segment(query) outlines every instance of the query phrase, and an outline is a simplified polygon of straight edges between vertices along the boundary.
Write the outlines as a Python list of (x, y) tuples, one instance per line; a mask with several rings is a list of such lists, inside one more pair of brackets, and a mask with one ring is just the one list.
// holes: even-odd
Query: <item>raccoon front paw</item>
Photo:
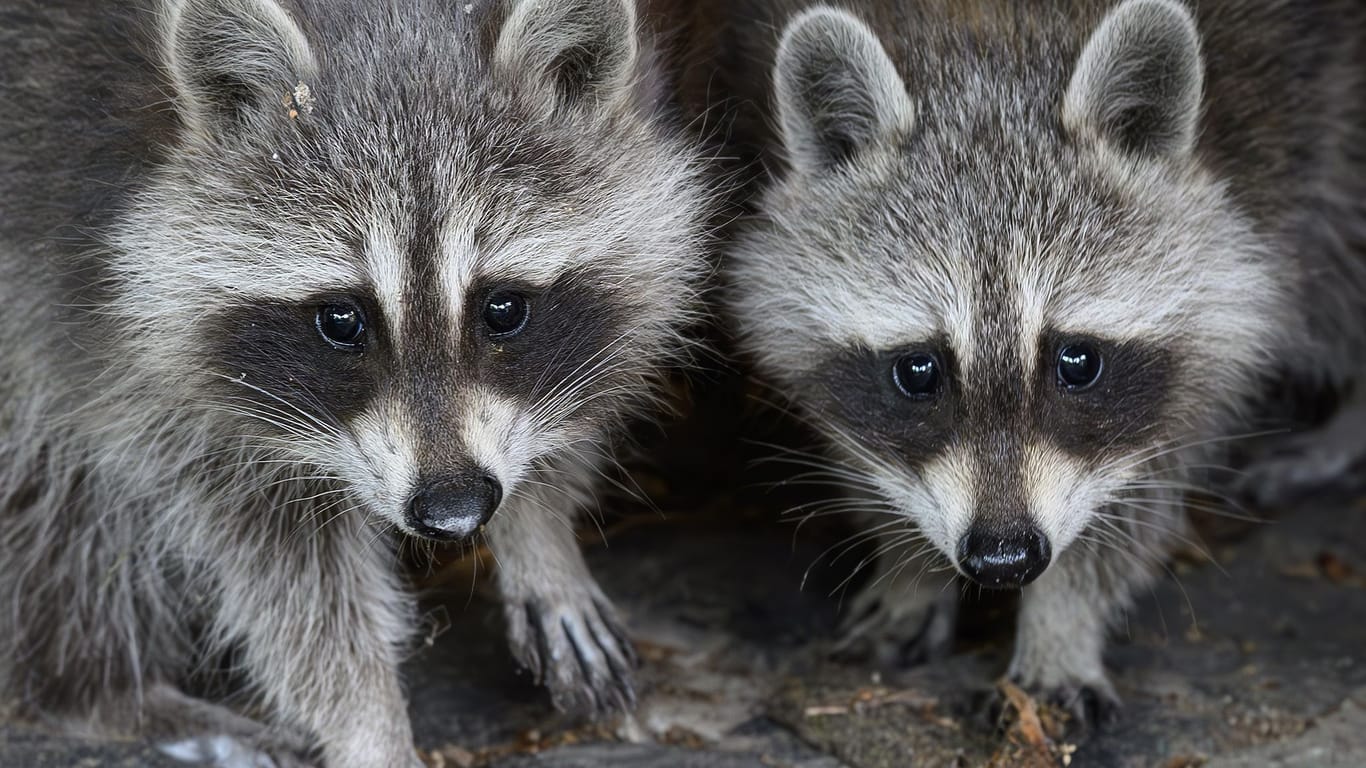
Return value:
[(533, 673), (537, 682), (547, 686), (556, 709), (597, 716), (610, 712), (630, 709), (636, 702), (632, 671), (638, 660), (634, 649), (610, 605), (602, 597), (587, 597), (581, 600), (551, 600), (536, 599), (508, 606), (506, 610), (513, 653), (519, 662)]
[(1238, 493), (1259, 507), (1266, 508), (1281, 506), (1318, 493), (1336, 491), (1351, 492), (1359, 489), (1344, 487), (1358, 477), (1352, 470), (1361, 464), (1366, 453), (1356, 436), (1348, 441), (1341, 440), (1330, 430), (1314, 430), (1282, 438), (1254, 459), (1244, 470), (1235, 485)]
[(872, 588), (861, 592), (853, 599), (850, 612), (842, 623), (833, 651), (836, 657), (871, 661), (881, 667), (914, 666), (946, 658), (951, 653), (956, 617), (956, 593), (952, 590), (938, 590), (928, 596), (900, 589), (895, 590)]
[[(1122, 703), (1108, 680), (1047, 685), (1032, 684), (1026, 680), (1011, 675), (1010, 681), (1039, 703), (1064, 713), (1067, 717), (1067, 729), (1079, 735), (1108, 728), (1116, 724), (1122, 711)], [(1000, 729), (1009, 701), (1001, 687), (997, 686), (987, 694), (979, 711), (986, 725), (992, 729)]]
[(1068, 713), (1072, 718), (1071, 722), (1083, 730), (1102, 730), (1117, 724), (1122, 710), (1122, 702), (1107, 681), (1099, 684), (1078, 684), (1050, 688), (1038, 692), (1037, 696), (1052, 705)]
[(161, 743), (157, 745), (158, 751), (180, 762), (209, 765), (215, 768), (315, 768), (316, 764), (304, 758), (299, 750), (280, 745), (254, 744), (226, 735), (215, 735)]

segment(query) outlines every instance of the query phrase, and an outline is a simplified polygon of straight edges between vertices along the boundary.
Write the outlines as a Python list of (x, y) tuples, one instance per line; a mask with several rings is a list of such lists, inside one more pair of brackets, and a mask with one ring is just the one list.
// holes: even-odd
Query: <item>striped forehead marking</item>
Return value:
[(377, 216), (367, 235), (365, 246), (366, 273), (373, 287), (381, 310), (389, 326), (396, 329), (403, 327), (405, 316), (405, 287), (407, 283), (408, 264), (403, 254), (406, 248), (391, 222)]

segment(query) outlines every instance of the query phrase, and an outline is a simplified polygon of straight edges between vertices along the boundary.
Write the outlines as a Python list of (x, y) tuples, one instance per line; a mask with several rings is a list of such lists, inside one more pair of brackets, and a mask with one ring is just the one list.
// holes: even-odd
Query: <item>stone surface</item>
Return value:
[(1360, 690), (1335, 710), (1319, 718), (1299, 737), (1217, 757), (1209, 762), (1205, 768), (1359, 768), (1366, 765), (1366, 697), (1366, 690)]

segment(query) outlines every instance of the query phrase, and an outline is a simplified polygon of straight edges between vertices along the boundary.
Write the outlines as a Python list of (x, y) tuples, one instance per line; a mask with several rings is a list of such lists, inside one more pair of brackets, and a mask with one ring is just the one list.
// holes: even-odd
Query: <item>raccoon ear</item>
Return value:
[[(286, 109), (298, 83), (308, 81), (316, 70), (316, 63), (304, 35), (286, 11), (273, 0), (181, 0), (173, 4), (167, 16), (164, 39), (165, 65), (171, 74), (182, 116), (193, 131), (210, 136), (234, 129), (268, 108)], [(310, 105), (298, 104), (300, 110)]]
[(913, 122), (913, 107), (904, 82), (876, 35), (863, 22), (846, 12), (819, 6), (801, 13), (789, 23), (777, 47), (774, 75), (775, 100), (783, 142), (791, 162), (799, 169), (827, 170), (849, 159), (868, 143), (891, 132), (910, 128)]
[(1097, 137), (1129, 153), (1145, 157), (1184, 157), (1194, 149), (1202, 97), (1204, 76), (1199, 34), (1188, 9), (1174, 0), (1127, 0), (1104, 18), (1083, 50), (1067, 90), (1063, 107), (1064, 124), (1076, 135)]
[(513, 0), (511, 10), (498, 36), (494, 51), (494, 62), (507, 73), (534, 88), (548, 92), (556, 106), (586, 102), (610, 102), (631, 92), (640, 53), (633, 0)]

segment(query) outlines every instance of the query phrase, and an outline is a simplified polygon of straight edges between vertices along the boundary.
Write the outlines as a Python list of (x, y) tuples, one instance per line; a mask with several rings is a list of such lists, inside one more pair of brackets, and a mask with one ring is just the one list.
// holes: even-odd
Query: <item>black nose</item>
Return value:
[(453, 541), (467, 538), (488, 522), (501, 502), (502, 488), (496, 478), (481, 472), (469, 472), (446, 476), (428, 483), (410, 500), (407, 515), (409, 525), (415, 533), (432, 540)]
[(1051, 562), (1051, 547), (1047, 538), (1036, 526), (1029, 524), (1003, 528), (974, 524), (958, 543), (958, 563), (964, 574), (980, 585), (989, 588), (1016, 588), (1026, 585), (1040, 576)]

